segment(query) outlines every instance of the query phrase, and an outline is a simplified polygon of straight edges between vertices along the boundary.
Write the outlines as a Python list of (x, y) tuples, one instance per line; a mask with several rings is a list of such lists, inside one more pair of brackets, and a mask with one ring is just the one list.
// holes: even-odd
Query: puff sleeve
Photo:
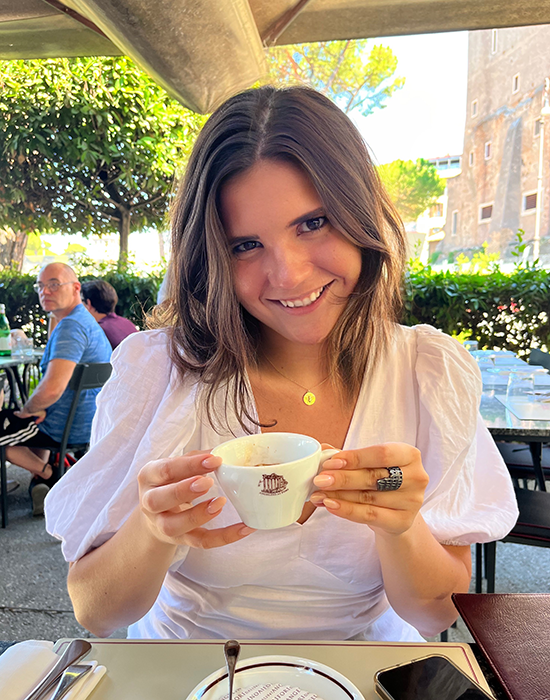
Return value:
[(430, 479), (421, 513), (434, 535), (442, 544), (463, 545), (500, 539), (510, 531), (517, 520), (518, 510), (510, 476), (491, 436), (484, 425), (479, 412), (482, 384), (478, 367), (467, 351), (456, 340), (429, 326), (417, 326), (416, 331), (417, 344), (416, 375), (418, 387), (419, 417), (417, 444), (422, 453), (424, 466)]
[(93, 422), (90, 451), (51, 489), (45, 501), (46, 530), (62, 541), (62, 550), (66, 561), (75, 561), (91, 549), (100, 546), (118, 530), (138, 504), (137, 473), (148, 461), (183, 453), (196, 427), (196, 385), (192, 382), (182, 382), (171, 365), (168, 352), (168, 337), (165, 331), (148, 331), (133, 334), (123, 341), (112, 355), (113, 374), (98, 396), (96, 414)]

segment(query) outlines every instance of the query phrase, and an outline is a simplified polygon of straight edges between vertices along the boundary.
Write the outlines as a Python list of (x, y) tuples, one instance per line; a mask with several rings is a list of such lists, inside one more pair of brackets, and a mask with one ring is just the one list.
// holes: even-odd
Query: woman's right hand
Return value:
[(149, 462), (140, 470), (138, 477), (140, 508), (149, 529), (158, 540), (165, 543), (206, 549), (226, 545), (242, 539), (255, 531), (240, 522), (220, 529), (209, 529), (202, 527), (220, 513), (226, 502), (226, 498), (220, 497), (205, 500), (197, 504), (193, 504), (193, 500), (206, 494), (215, 482), (209, 474), (223, 463), (220, 457), (213, 456), (207, 451), (186, 453), (182, 456)]

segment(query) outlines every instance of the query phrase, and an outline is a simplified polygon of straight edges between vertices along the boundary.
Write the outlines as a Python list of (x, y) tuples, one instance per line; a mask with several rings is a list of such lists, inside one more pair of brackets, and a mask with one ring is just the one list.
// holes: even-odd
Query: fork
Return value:
[(64, 697), (74, 684), (81, 678), (93, 670), (93, 666), (89, 664), (72, 664), (63, 673), (55, 690), (53, 695), (50, 700), (59, 700)]

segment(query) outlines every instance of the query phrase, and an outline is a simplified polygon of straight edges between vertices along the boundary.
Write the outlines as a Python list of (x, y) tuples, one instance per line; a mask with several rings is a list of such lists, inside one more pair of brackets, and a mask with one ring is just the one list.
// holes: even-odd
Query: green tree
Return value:
[(384, 107), (384, 101), (405, 84), (405, 79), (394, 75), (397, 68), (397, 59), (390, 48), (379, 45), (371, 46), (368, 40), (339, 40), (335, 41), (273, 47), (268, 50), (269, 80), (278, 84), (306, 83), (332, 99), (346, 112), (357, 110), (366, 116), (375, 109)]
[(401, 216), (406, 221), (413, 221), (442, 195), (445, 189), (445, 181), (438, 176), (435, 165), (423, 159), (419, 159), (415, 162), (411, 161), (396, 160), (390, 163), (379, 166), (378, 171), (382, 180)]
[(88, 58), (0, 62), (0, 225), (24, 231), (100, 234), (118, 232), (120, 236), (120, 261), (127, 257), (130, 231), (162, 225), (167, 211), (175, 173), (185, 162), (195, 138), (205, 118), (182, 107), (126, 57)]

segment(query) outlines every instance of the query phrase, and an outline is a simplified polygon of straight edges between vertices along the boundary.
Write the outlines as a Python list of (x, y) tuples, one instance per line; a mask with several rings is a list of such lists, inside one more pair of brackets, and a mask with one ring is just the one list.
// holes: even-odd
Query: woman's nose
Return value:
[(299, 246), (279, 246), (268, 255), (267, 266), (267, 273), (270, 284), (274, 287), (290, 290), (299, 286), (301, 282), (307, 278), (311, 271), (311, 263), (309, 258)]

